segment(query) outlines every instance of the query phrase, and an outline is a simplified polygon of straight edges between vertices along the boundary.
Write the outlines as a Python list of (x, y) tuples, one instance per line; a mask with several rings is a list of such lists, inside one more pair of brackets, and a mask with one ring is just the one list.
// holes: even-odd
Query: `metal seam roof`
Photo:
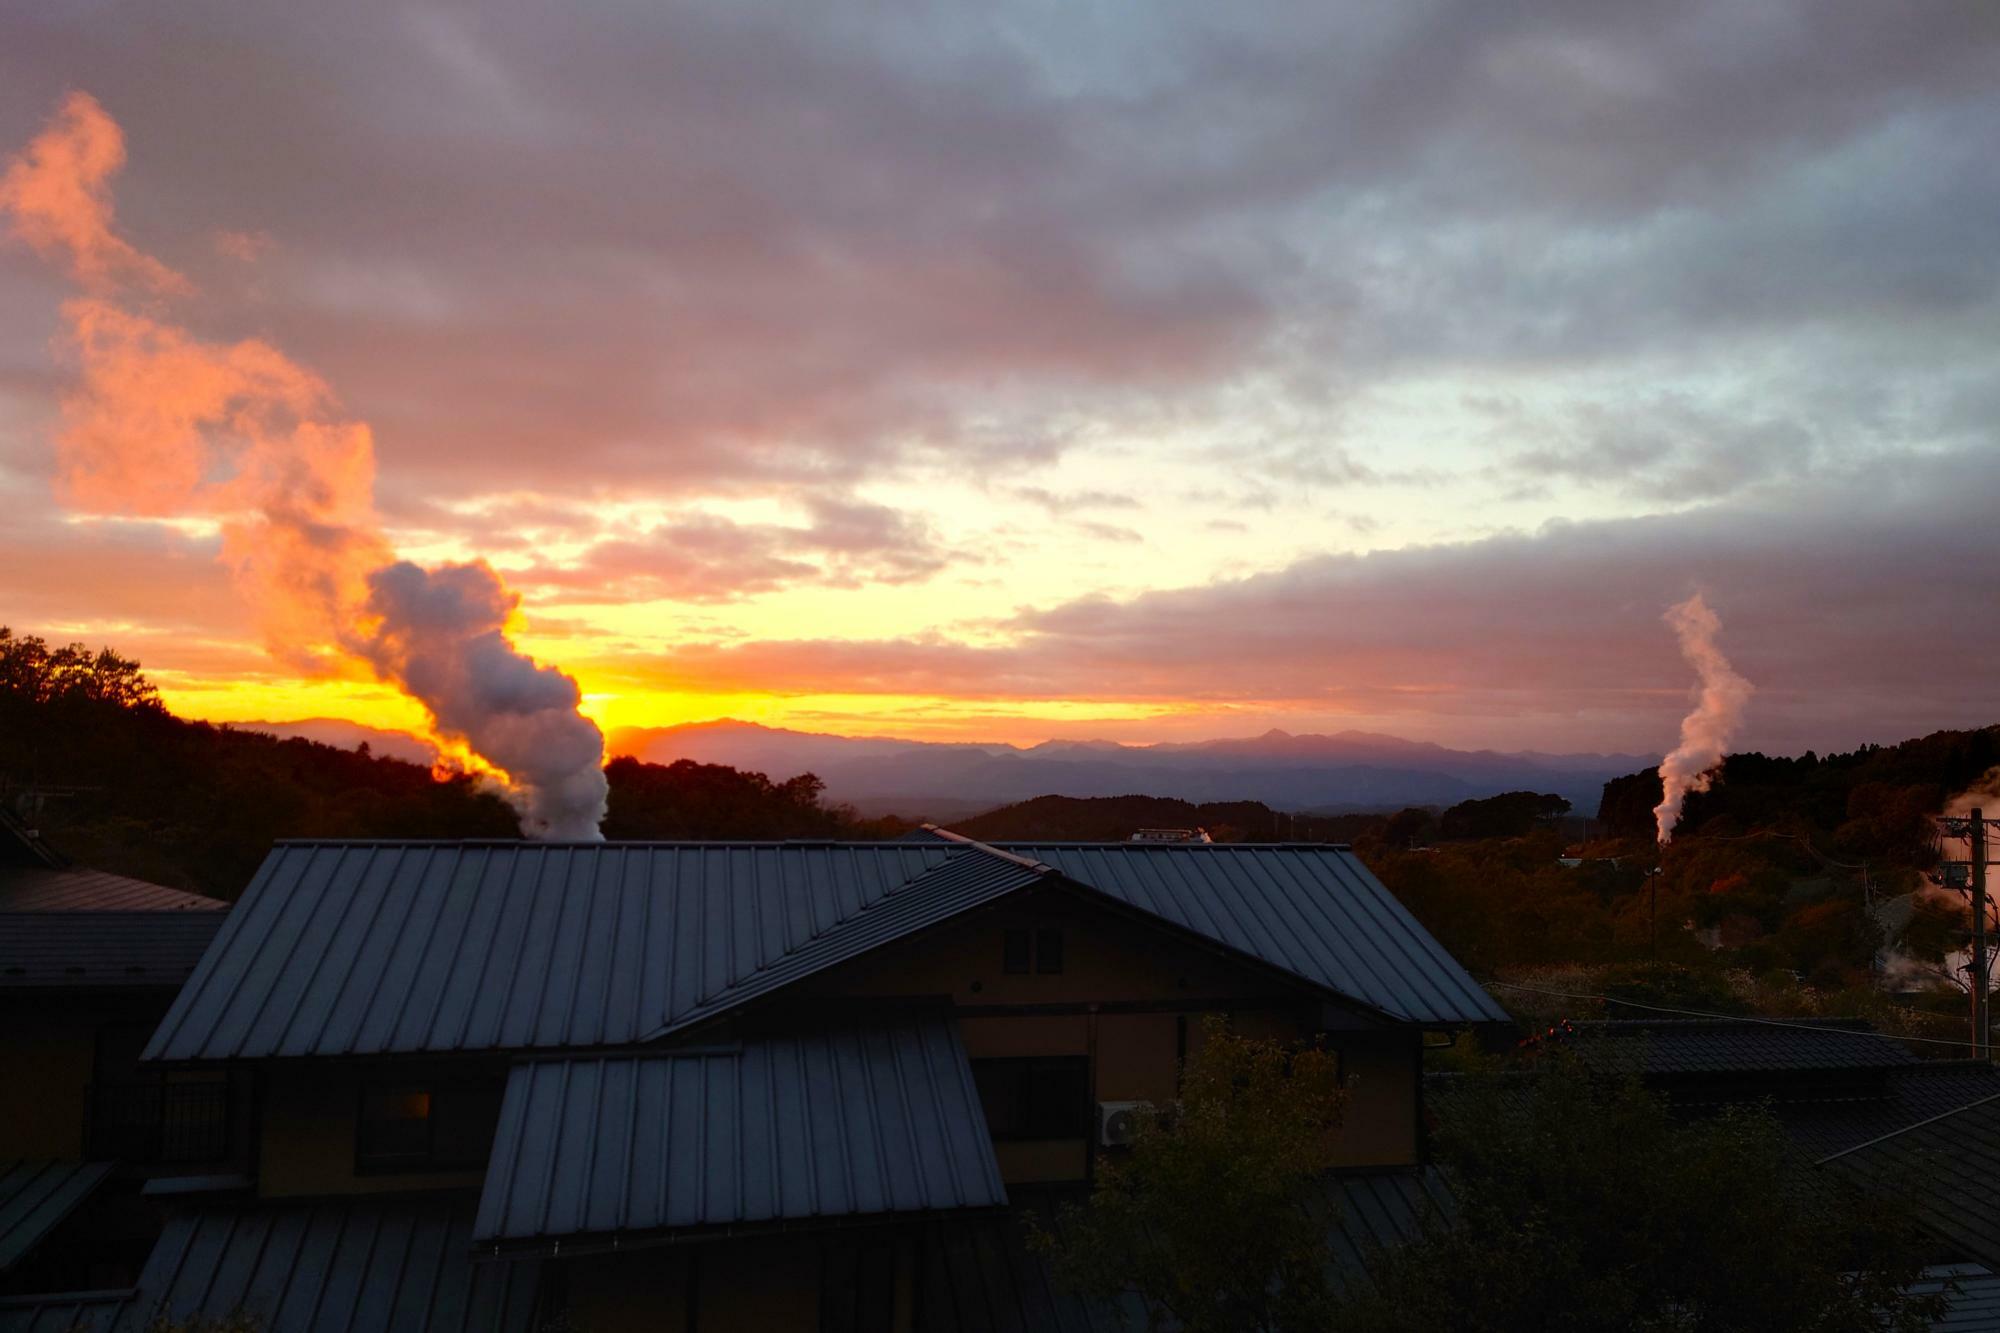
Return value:
[(1033, 873), (981, 849), (941, 844), (584, 844), (282, 844), (272, 852), (153, 1037), (148, 1057), (178, 1060), (484, 1049), (559, 1049), (632, 1043), (743, 1000), (1028, 881)]
[(134, 1289), (49, 1293), (0, 1298), (0, 1333), (111, 1333), (120, 1318), (134, 1308), (138, 1297)]
[(113, 1162), (15, 1161), (0, 1168), (0, 1274), (10, 1270), (92, 1194), (112, 1170)]
[(1345, 846), (1333, 845), (1007, 843), (1003, 848), (1036, 859), (1071, 880), (1405, 1021), (1444, 1024), (1511, 1021), (1505, 1012)]
[(171, 1218), (138, 1280), (138, 1296), (117, 1326), (119, 1333), (141, 1333), (157, 1309), (170, 1319), (222, 1318), (240, 1311), (256, 1317), (263, 1333), (525, 1333), (534, 1317), (540, 1267), (536, 1263), (476, 1264), (471, 1259), (472, 1199), (464, 1195), (213, 1206)]
[(955, 838), (927, 843), (771, 844), (292, 843), (274, 849), (154, 1036), (148, 1058), (190, 1060), (504, 1049), (573, 1049), (653, 1040), (1059, 872), (1064, 880), (1407, 1023), (1508, 1022), (1505, 1012), (1343, 846), (1017, 844), (997, 849)]
[(593, 1237), (618, 1238), (712, 1227), (789, 1223), (847, 1217), (998, 1208), (1007, 1200), (965, 1054), (950, 1019), (936, 1017), (759, 1038), (732, 1050), (708, 1049), (528, 1062), (511, 1074), (474, 1230), (475, 1242), (520, 1246)]

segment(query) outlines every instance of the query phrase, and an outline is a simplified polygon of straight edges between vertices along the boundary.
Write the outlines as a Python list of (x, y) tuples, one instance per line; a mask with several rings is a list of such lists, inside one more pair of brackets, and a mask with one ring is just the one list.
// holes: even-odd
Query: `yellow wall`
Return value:
[(63, 1018), (58, 1002), (30, 1014), (11, 1007), (0, 1016), (0, 1158), (47, 1158), (80, 1159), (84, 1154), (86, 1090), (92, 1079), (95, 1023)]
[(476, 1188), (483, 1179), (484, 1170), (420, 1173), (403, 1172), (355, 1174), (357, 1099), (364, 1075), (353, 1066), (312, 1067), (266, 1066), (258, 1180), (262, 1197)]
[[(1233, 1030), (1286, 1041), (1313, 1036), (1322, 1026), (1322, 1008), (1287, 980), (1056, 891), (1022, 896), (799, 986), (801, 996), (947, 996), (956, 1010), (969, 1058), (1093, 1055), (1094, 1100), (1170, 1100), (1176, 1091), (1182, 1024), (1190, 1053), (1198, 1049), (1203, 1016), (1214, 1005), (1226, 1001)], [(1356, 1019), (1356, 1027), (1327, 1034), (1352, 1082), (1335, 1161), (1349, 1167), (1408, 1164), (1417, 1161), (1415, 1082), (1419, 1057), (1416, 1034)], [(1003, 1178), (1014, 1184), (1082, 1179), (1090, 1146), (1080, 1141), (997, 1143)], [(1009, 975), (1002, 970), (1004, 931), (1054, 926), (1064, 931), (1064, 971), (1058, 975)], [(1158, 1011), (1023, 1014), (1024, 1006), (1111, 1007), (1136, 1003), (1160, 1005)]]

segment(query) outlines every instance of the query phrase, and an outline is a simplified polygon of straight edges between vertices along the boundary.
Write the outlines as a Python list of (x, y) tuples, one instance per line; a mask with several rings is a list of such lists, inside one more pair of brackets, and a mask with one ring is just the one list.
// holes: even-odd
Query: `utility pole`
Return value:
[(1985, 823), (1982, 809), (1975, 808), (1969, 812), (1969, 829), (1973, 918), (1973, 1020), (1975, 1028), (1975, 1057), (1990, 1058), (1990, 985), (1986, 933), (1986, 916), (1987, 908)]
[(1658, 962), (1657, 907), (1657, 881), (1662, 871), (1662, 867), (1656, 867), (1647, 874), (1649, 890), (1649, 924), (1650, 954), (1652, 961)]
[(1970, 898), (1972, 915), (1969, 971), (1973, 1057), (1987, 1060), (1991, 1055), (1990, 1030), (1991, 1025), (1990, 1004), (1991, 981), (1987, 921), (1988, 913), (1986, 823), (1981, 809), (1972, 809), (1964, 816), (1948, 816), (1938, 819), (1939, 839), (1964, 837), (1968, 843), (1968, 861), (1946, 861), (1939, 865), (1939, 883), (1965, 891)]

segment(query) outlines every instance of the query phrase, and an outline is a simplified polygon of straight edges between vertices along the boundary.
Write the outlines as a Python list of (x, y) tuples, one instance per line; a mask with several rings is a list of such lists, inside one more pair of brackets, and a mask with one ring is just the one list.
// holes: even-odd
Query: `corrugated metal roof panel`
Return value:
[(1949, 1291), (1946, 1313), (1931, 1325), (1939, 1333), (2000, 1333), (2000, 1278), (1977, 1264), (1935, 1265), (1924, 1270), (1921, 1279), (1908, 1289), (1919, 1296)]
[(570, 1048), (629, 1043), (734, 1003), (923, 924), (931, 915), (1027, 882), (1019, 863), (965, 844), (749, 844), (283, 843), (270, 855), (152, 1040), (148, 1057), (174, 1060), (486, 1049)]
[(139, 1301), (119, 1327), (120, 1333), (139, 1333), (156, 1309), (174, 1320), (200, 1315), (218, 1319), (240, 1311), (256, 1318), (262, 1333), (523, 1333), (534, 1318), (540, 1265), (534, 1261), (476, 1264), (470, 1259), (473, 1201), (464, 1196), (210, 1207), (171, 1219), (139, 1279)]
[(228, 904), (219, 900), (105, 872), (80, 868), (34, 868), (0, 869), (0, 912), (101, 911), (226, 911)]
[(1329, 1247), (1345, 1279), (1366, 1279), (1383, 1252), (1419, 1238), (1429, 1218), (1450, 1219), (1457, 1206), (1442, 1171), (1428, 1167), (1330, 1175), (1324, 1180), (1319, 1202), (1329, 1224)]
[(538, 1061), (517, 1066), (510, 1078), (474, 1232), (475, 1241), (515, 1243), (738, 1225), (1002, 1206), (1007, 1201), (966, 1056), (949, 1019), (935, 1018), (755, 1039), (729, 1050), (689, 1050), (648, 1056)]
[(228, 914), (210, 912), (86, 911), (0, 913), (0, 987), (178, 987), (192, 975)]
[(12, 1268), (91, 1194), (112, 1170), (111, 1162), (17, 1161), (0, 1165), (0, 1274)]
[(0, 1298), (0, 1333), (111, 1333), (121, 1317), (136, 1308), (137, 1292), (128, 1290), (53, 1293)]
[(1482, 1022), (1511, 1023), (1507, 1013), (1346, 847), (1314, 845), (1008, 843), (1003, 848), (1047, 864), (1071, 880), (1404, 1021), (1443, 1024)]

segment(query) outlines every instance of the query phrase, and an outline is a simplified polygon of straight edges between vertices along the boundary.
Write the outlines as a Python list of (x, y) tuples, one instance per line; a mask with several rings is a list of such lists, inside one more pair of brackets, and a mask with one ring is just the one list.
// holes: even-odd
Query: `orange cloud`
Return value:
[(129, 281), (164, 295), (188, 290), (185, 280), (114, 233), (107, 181), (125, 160), (120, 129), (87, 94), (72, 93), (48, 128), (7, 168), (0, 200), (17, 233), (44, 254), (63, 258), (90, 294), (64, 305), (80, 380), (66, 396), (59, 444), (61, 485), (71, 503), (99, 512), (213, 520), (220, 527), (223, 559), (257, 610), (272, 654), (313, 674), (326, 675), (363, 664), (425, 705), (434, 736), (447, 751), (480, 756), (504, 776), (530, 835), (593, 838), (605, 807), (601, 732), (579, 712), (575, 681), (516, 652), (506, 630), (517, 599), (484, 563), (427, 569), (396, 559), (374, 512), (374, 446), (368, 425), (342, 417), (325, 382), (265, 342), (211, 343), (122, 301), (119, 287)]
[(47, 257), (66, 258), (72, 274), (91, 290), (104, 290), (128, 281), (161, 293), (186, 292), (190, 284), (172, 269), (139, 251), (115, 233), (107, 182), (125, 163), (123, 132), (90, 94), (79, 91), (68, 94), (49, 126), (0, 178), (0, 211), (12, 217), (14, 233)]

